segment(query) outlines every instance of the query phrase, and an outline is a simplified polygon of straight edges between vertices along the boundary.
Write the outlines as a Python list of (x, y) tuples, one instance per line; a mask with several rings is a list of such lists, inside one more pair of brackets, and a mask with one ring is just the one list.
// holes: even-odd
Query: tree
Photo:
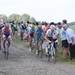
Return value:
[(3, 14), (0, 14), (0, 19), (4, 19), (6, 21), (7, 20), (7, 16)]
[(34, 17), (31, 17), (29, 20), (29, 22), (34, 23), (36, 23), (36, 21)]
[(8, 21), (10, 21), (14, 20), (16, 23), (16, 21), (20, 21), (21, 20), (21, 16), (18, 14), (12, 14), (8, 17)]
[(31, 16), (27, 14), (23, 14), (21, 17), (21, 19), (24, 23), (25, 22), (29, 21), (30, 17)]

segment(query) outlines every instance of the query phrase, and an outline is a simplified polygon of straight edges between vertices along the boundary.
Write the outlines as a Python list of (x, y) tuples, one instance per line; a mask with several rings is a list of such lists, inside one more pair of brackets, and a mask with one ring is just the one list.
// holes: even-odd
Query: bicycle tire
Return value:
[(39, 57), (42, 58), (43, 54), (42, 44), (41, 46), (40, 44), (40, 46), (39, 49), (40, 47), (39, 53)]
[(53, 59), (55, 65), (56, 61), (56, 55), (54, 55), (54, 61)]
[(6, 52), (6, 60), (8, 60), (8, 52)]
[(48, 55), (48, 63), (50, 60), (50, 55)]
[(6, 60), (8, 60), (8, 41), (6, 44)]
[(40, 50), (39, 55), (40, 58), (42, 58), (43, 54), (43, 50)]

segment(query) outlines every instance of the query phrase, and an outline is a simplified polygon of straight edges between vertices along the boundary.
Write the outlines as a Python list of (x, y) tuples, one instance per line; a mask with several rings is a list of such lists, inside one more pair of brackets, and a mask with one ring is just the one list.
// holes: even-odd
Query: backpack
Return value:
[(26, 30), (26, 25), (24, 23), (22, 26), (23, 31), (25, 28)]

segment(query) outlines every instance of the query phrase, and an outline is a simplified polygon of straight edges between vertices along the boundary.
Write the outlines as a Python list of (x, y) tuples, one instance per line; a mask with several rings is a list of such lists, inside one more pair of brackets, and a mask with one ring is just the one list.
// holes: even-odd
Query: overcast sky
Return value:
[(55, 22), (62, 21), (62, 19), (66, 19), (69, 21), (67, 22), (75, 21), (75, 0), (0, 0), (0, 14), (6, 14), (8, 17), (10, 14), (17, 13), (15, 14), (20, 14), (20, 15), (24, 13), (30, 14), (29, 15), (34, 17), (37, 21), (45, 21), (49, 22), (54, 21)]

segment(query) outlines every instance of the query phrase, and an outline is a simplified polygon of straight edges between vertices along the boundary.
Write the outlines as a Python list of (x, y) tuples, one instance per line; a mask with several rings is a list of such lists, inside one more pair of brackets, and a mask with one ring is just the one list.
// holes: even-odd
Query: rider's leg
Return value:
[(5, 46), (6, 38), (4, 36), (3, 41), (3, 51), (5, 51)]
[(32, 38), (29, 34), (29, 44), (31, 48), (31, 46)]
[(38, 40), (36, 40), (36, 54), (38, 54)]
[(8, 47), (10, 47), (10, 38), (8, 38)]
[(48, 53), (48, 42), (46, 42), (46, 56)]
[(55, 52), (59, 51), (58, 50), (58, 43), (54, 43)]

